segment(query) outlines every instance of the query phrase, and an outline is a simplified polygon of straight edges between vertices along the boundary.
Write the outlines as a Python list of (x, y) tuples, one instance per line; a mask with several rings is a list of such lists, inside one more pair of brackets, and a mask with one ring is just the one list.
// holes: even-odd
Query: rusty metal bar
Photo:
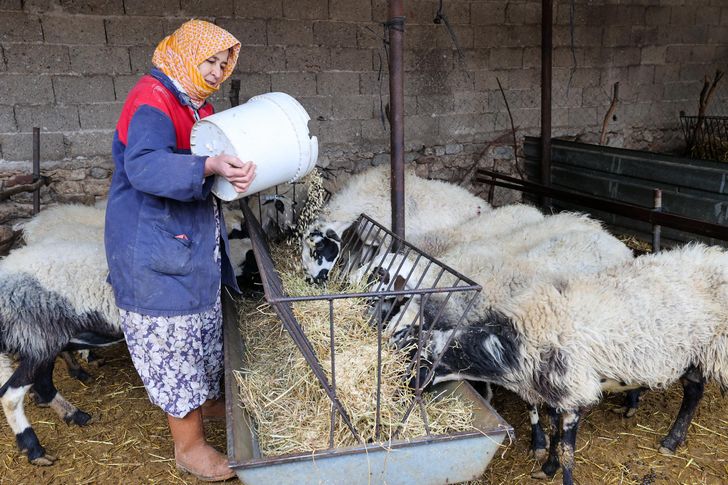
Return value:
[[(652, 239), (653, 252), (659, 252), (661, 244), (661, 225), (657, 224), (653, 224), (652, 229), (653, 230)], [(657, 212), (662, 212), (662, 193), (661, 189), (654, 189), (653, 193), (654, 197), (654, 210)]]
[(390, 115), (390, 152), (391, 174), (392, 226), (392, 230), (400, 239), (405, 239), (404, 182), (404, 81), (403, 52), (405, 25), (405, 18), (403, 14), (403, 0), (389, 0), (389, 18), (387, 23), (389, 36), (389, 93)]
[[(542, 0), (541, 41), (541, 151), (542, 155), (540, 171), (541, 183), (547, 187), (551, 185), (551, 147), (552, 125), (552, 66), (553, 44), (553, 0)], [(545, 207), (549, 203), (542, 198), (541, 205)]]
[[(33, 127), (33, 181), (36, 182), (41, 178), (40, 169), (40, 127)], [(38, 214), (40, 210), (40, 184), (33, 192), (33, 215)]]
[(239, 105), (239, 97), (241, 82), (240, 78), (231, 80), (231, 85), (229, 95), (229, 99), (231, 107), (235, 107)]
[[(331, 386), (334, 393), (336, 392), (336, 376), (335, 353), (335, 336), (333, 299), (329, 299), (329, 320), (330, 342), (330, 352), (331, 374)], [(336, 407), (332, 402), (330, 426), (329, 445), (332, 449), (334, 446), (334, 438)]]
[(655, 211), (654, 209), (580, 193), (544, 186), (539, 184), (518, 179), (485, 169), (479, 169), (476, 173), (474, 180), (479, 182), (522, 191), (579, 204), (593, 209), (600, 210), (642, 221), (717, 239), (728, 241), (728, 226), (710, 223), (674, 214)]

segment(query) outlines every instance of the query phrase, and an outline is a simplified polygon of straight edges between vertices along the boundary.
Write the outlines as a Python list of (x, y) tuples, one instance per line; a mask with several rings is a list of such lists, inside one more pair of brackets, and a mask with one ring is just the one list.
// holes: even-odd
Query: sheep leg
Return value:
[(611, 409), (614, 413), (621, 414), (623, 417), (628, 418), (633, 417), (636, 413), (639, 406), (640, 397), (645, 388), (639, 388), (625, 392), (624, 398), (623, 405), (619, 407)]
[(563, 475), (562, 479), (564, 485), (573, 485), (573, 480), (574, 456), (576, 445), (576, 437), (578, 429), (580, 414), (578, 410), (573, 411), (567, 411), (563, 413), (562, 428), (561, 459), (561, 463)]
[[(18, 447), (22, 453), (26, 453), (30, 462), (36, 465), (49, 466), (57, 459), (53, 456), (48, 455), (38, 439), (24, 412), (23, 403), (25, 395), (33, 383), (33, 375), (35, 371), (23, 359), (19, 366), (10, 376), (0, 389), (0, 399), (6, 419), (15, 436)], [(2, 370), (7, 374), (7, 369)]]
[(527, 404), (528, 411), (531, 425), (531, 443), (528, 457), (541, 462), (546, 458), (547, 454), (548, 441), (545, 433), (540, 423), (540, 419), (538, 410), (536, 406), (531, 404)]
[(70, 351), (64, 351), (59, 354), (67, 365), (69, 375), (74, 378), (85, 383), (89, 382), (91, 380), (92, 376), (86, 372), (76, 359)]
[(684, 442), (687, 430), (691, 422), (704, 391), (705, 379), (697, 369), (693, 368), (684, 374), (681, 380), (683, 387), (683, 398), (679, 412), (667, 436), (662, 440), (659, 449), (659, 453), (670, 455), (674, 454), (678, 446)]
[(89, 424), (92, 419), (90, 415), (80, 410), (75, 406), (66, 400), (56, 389), (53, 382), (52, 377), (55, 360), (39, 367), (33, 384), (33, 388), (38, 402), (48, 405), (68, 424), (75, 424), (82, 426)]
[(561, 436), (560, 416), (556, 409), (548, 406), (547, 410), (550, 420), (551, 425), (549, 441), (550, 441), (548, 458), (543, 464), (540, 470), (532, 473), (531, 476), (536, 479), (549, 479), (555, 475), (560, 466), (558, 453)]

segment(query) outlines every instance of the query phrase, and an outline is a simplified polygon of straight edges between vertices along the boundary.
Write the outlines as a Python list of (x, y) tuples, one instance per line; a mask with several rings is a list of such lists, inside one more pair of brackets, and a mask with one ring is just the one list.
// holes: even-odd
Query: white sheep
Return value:
[[(316, 281), (324, 280), (339, 257), (344, 232), (351, 228), (360, 214), (364, 213), (387, 228), (391, 228), (391, 205), (390, 166), (378, 166), (352, 176), (341, 190), (334, 194), (317, 221), (312, 224), (302, 239), (302, 258), (303, 266), (309, 277)], [(413, 169), (406, 169), (405, 174), (405, 237), (409, 239), (428, 232), (442, 230), (476, 218), (492, 209), (490, 205), (482, 199), (455, 185), (442, 181), (424, 179), (416, 176)], [(356, 235), (369, 250), (370, 256), (377, 251), (372, 248), (382, 243), (373, 239), (370, 225), (355, 228)]]
[(56, 458), (46, 454), (25, 416), (22, 404), (24, 396), (31, 386), (41, 402), (49, 404), (65, 421), (83, 425), (90, 422), (91, 417), (68, 402), (57, 392), (52, 381), (52, 372), (56, 356), (64, 349), (74, 350), (112, 344), (123, 340), (119, 323), (119, 315), (110, 285), (106, 282), (107, 264), (102, 245), (94, 241), (66, 241), (52, 239), (15, 249), (0, 262), (0, 354), (15, 354), (21, 362), (15, 372), (8, 368), (6, 356), (2, 360), (3, 374), (10, 374), (0, 388), (0, 397), (7, 420), (15, 435), (20, 450), (26, 452), (32, 464), (51, 465)]
[(105, 208), (78, 204), (64, 204), (47, 208), (40, 212), (31, 219), (13, 228), (22, 230), (24, 240), (28, 245), (40, 241), (55, 240), (64, 240), (71, 241), (78, 240), (103, 242)]
[[(723, 392), (728, 390), (728, 256), (722, 248), (690, 245), (679, 249), (640, 257), (596, 274), (579, 276), (558, 284), (542, 282), (527, 288), (510, 301), (479, 314), (479, 321), (454, 329), (445, 319), (434, 323), (429, 358), (442, 353), (442, 359), (435, 369), (435, 381), (473, 376), (489, 380), (515, 392), (529, 403), (542, 402), (563, 415), (561, 463), (565, 484), (572, 484), (576, 433), (581, 410), (599, 403), (603, 392), (638, 388), (663, 389), (681, 379), (684, 391), (683, 402), (676, 420), (659, 448), (662, 453), (673, 453), (682, 442), (708, 379), (715, 379)], [(554, 446), (542, 470), (545, 475), (552, 476), (559, 467)]]

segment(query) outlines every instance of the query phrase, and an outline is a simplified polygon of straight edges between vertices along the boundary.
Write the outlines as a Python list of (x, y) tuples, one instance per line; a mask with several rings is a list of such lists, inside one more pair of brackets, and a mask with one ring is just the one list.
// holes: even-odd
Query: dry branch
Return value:
[(617, 106), (619, 94), (619, 83), (618, 81), (613, 84), (613, 94), (611, 102), (608, 110), (604, 118), (600, 138), (599, 145), (605, 145), (606, 137), (609, 121), (613, 116)]

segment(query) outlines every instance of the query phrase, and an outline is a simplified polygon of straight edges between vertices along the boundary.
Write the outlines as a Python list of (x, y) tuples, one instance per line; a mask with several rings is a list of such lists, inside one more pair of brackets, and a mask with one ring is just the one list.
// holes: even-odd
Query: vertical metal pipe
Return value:
[(405, 19), (403, 15), (403, 0), (389, 0), (389, 66), (390, 142), (392, 219), (392, 231), (401, 238), (405, 239), (404, 190), (404, 113), (403, 52)]
[[(653, 253), (659, 252), (661, 248), (661, 225), (653, 225), (652, 230), (653, 231), (652, 238)], [(661, 189), (654, 189), (653, 193), (654, 199), (654, 209), (657, 213), (662, 211), (662, 194)]]
[[(541, 63), (541, 168), (540, 172), (542, 185), (550, 186), (551, 180), (551, 147), (552, 125), (552, 65), (553, 43), (553, 0), (542, 0), (542, 16)], [(542, 196), (541, 204), (547, 203)]]
[[(33, 181), (35, 182), (40, 179), (40, 127), (33, 127)], [(33, 214), (37, 214), (40, 210), (40, 186), (33, 191)]]

